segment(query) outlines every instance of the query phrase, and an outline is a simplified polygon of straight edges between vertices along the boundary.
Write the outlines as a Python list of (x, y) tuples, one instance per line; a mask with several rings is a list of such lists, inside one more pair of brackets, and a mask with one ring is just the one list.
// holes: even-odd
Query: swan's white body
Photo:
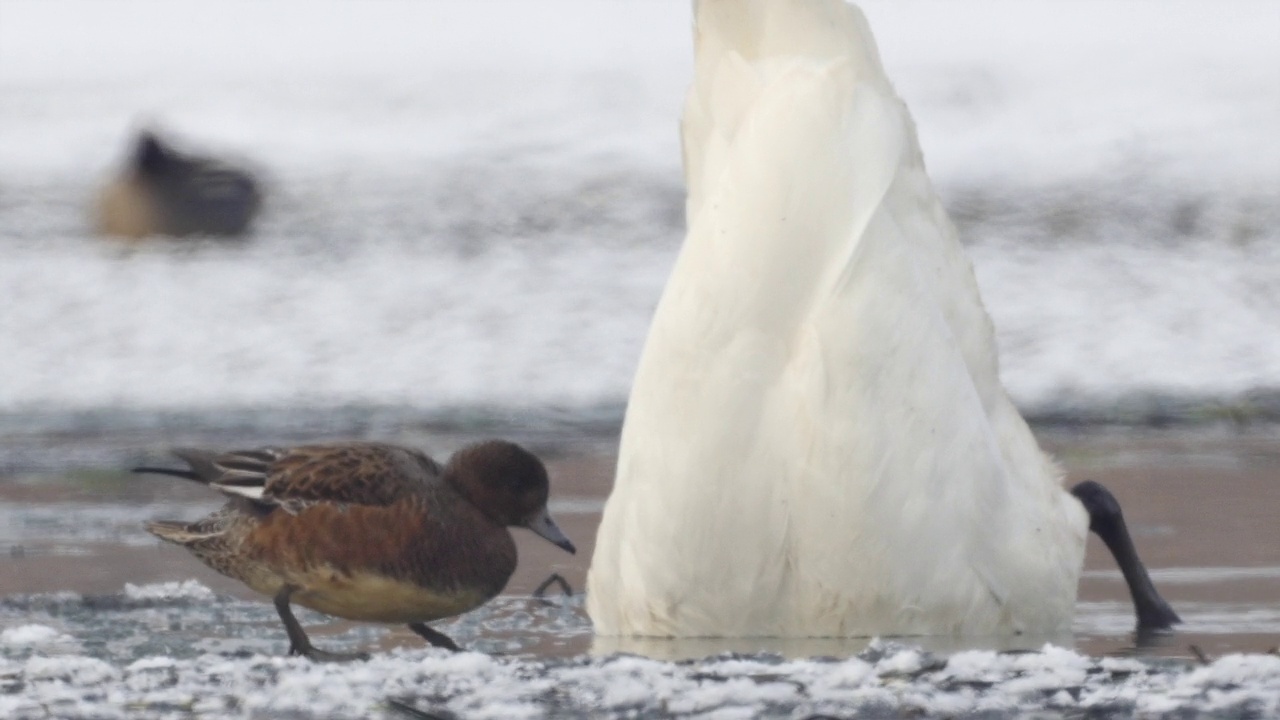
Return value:
[(1040, 448), (999, 382), (994, 334), (968, 261), (925, 173), (913, 123), (884, 73), (862, 13), (840, 0), (696, 0), (696, 73), (683, 118), (689, 232), (652, 323), (627, 408), (615, 486), (604, 511), (589, 578), (588, 609), (598, 634), (652, 636), (852, 636), (886, 634), (993, 634), (1069, 629), (1088, 526), (1086, 510), (1062, 488), (1060, 472)]

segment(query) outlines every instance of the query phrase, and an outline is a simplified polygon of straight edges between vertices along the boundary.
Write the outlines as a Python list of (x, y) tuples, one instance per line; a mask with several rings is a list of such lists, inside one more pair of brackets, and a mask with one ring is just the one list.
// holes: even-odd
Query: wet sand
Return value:
[[(1212, 656), (1232, 652), (1266, 652), (1280, 642), (1280, 431), (1271, 427), (1243, 432), (1196, 431), (1040, 431), (1041, 442), (1063, 462), (1072, 483), (1091, 478), (1108, 486), (1120, 500), (1140, 550), (1163, 594), (1188, 622), (1147, 653), (1187, 656), (1193, 644)], [(248, 600), (263, 600), (239, 584), (210, 571), (179, 548), (155, 542), (140, 529), (142, 520), (174, 516), (191, 519), (218, 506), (219, 499), (195, 484), (119, 473), (115, 468), (62, 475), (0, 478), (0, 511), (8, 524), (0, 538), (0, 597), (66, 591), (87, 594), (116, 594), (125, 585), (195, 579), (217, 592)], [(516, 531), (521, 561), (505, 593), (525, 596), (552, 572), (561, 574), (577, 592), (582, 592), (603, 504), (610, 486), (616, 449), (611, 443), (561, 444), (543, 451), (553, 478), (552, 512), (579, 549), (573, 557), (524, 531)], [(1081, 587), (1074, 641), (1079, 650), (1095, 655), (1127, 651), (1132, 645), (1132, 617), (1125, 587), (1106, 548), (1091, 538)], [(523, 651), (561, 653), (587, 650), (585, 637), (569, 642), (536, 637)], [(421, 643), (409, 631), (393, 630), (376, 642), (381, 648)], [(344, 622), (317, 629), (320, 635), (347, 630)]]

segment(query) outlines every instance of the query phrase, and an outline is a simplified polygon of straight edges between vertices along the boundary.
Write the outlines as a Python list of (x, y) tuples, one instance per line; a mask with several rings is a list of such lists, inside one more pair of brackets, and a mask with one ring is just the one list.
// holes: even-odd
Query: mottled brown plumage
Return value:
[(185, 547), (212, 568), (274, 598), (291, 639), (291, 651), (324, 660), (341, 657), (313, 649), (288, 608), (291, 602), (351, 620), (405, 623), (434, 644), (456, 648), (449, 639), (423, 624), (474, 609), (500, 592), (516, 567), (516, 548), (507, 526), (525, 526), (572, 553), (574, 549), (547, 514), (548, 478), (542, 463), (529, 452), (510, 442), (490, 441), (462, 449), (444, 467), (418, 451), (385, 444), (353, 442), (219, 453), (187, 449), (174, 450), (191, 469), (137, 468), (139, 472), (171, 474), (204, 483), (232, 497), (222, 509), (192, 524), (158, 521), (146, 526), (155, 535)]

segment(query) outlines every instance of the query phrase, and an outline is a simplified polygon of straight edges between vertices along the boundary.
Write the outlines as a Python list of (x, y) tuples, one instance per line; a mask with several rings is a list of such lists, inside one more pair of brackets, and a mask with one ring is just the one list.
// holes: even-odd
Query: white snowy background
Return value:
[[(685, 0), (421, 2), (1, 1), (0, 24), (0, 412), (23, 415), (103, 408), (158, 410), (280, 406), (407, 405), (415, 407), (619, 407), (624, 400), (648, 319), (684, 230), (677, 122), (691, 62), (690, 11)], [(889, 72), (915, 114), (930, 171), (961, 227), (1001, 343), (1004, 377), (1016, 400), (1031, 411), (1108, 408), (1138, 396), (1233, 403), (1280, 387), (1280, 42), (1280, 5), (1272, 0), (981, 0), (865, 2)], [(91, 236), (87, 215), (95, 189), (123, 158), (131, 131), (156, 127), (190, 148), (240, 157), (260, 170), (271, 192), (257, 235), (244, 244), (154, 243), (137, 246)]]

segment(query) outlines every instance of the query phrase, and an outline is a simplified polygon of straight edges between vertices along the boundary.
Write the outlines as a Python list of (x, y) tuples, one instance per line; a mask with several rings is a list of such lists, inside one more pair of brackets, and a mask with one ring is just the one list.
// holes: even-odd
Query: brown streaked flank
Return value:
[(457, 650), (454, 642), (425, 623), (470, 611), (500, 593), (517, 565), (516, 547), (507, 527), (524, 526), (571, 553), (576, 551), (546, 511), (550, 480), (539, 458), (514, 443), (493, 439), (461, 449), (443, 466), (418, 450), (363, 441), (217, 453), (191, 449), (174, 449), (189, 469), (141, 467), (134, 472), (172, 475), (209, 485), (231, 498), (221, 509), (194, 523), (155, 521), (146, 528), (162, 539), (185, 547), (211, 568), (273, 598), (290, 638), (290, 652), (323, 661), (356, 658), (315, 649), (291, 612), (291, 603), (350, 620), (405, 624), (434, 645)]

